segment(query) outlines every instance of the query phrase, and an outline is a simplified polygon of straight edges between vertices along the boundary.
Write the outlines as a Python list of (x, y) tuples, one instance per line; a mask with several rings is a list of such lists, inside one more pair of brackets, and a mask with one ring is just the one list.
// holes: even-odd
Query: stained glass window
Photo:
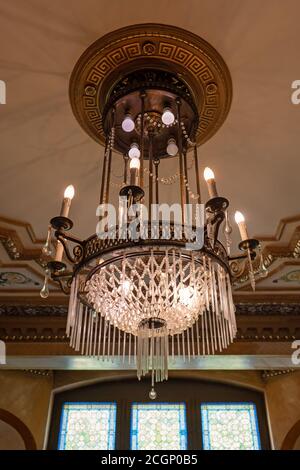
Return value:
[(60, 450), (113, 450), (115, 447), (116, 423), (116, 403), (65, 403), (62, 410), (58, 448)]
[(203, 448), (206, 450), (257, 450), (261, 449), (260, 439), (257, 416), (256, 408), (255, 404), (249, 403), (207, 403), (201, 405), (202, 434), (203, 442)]
[(131, 449), (136, 450), (183, 450), (187, 449), (187, 432), (185, 404), (181, 403), (173, 404), (175, 403), (147, 403), (143, 404), (137, 403), (132, 405), (131, 424)]

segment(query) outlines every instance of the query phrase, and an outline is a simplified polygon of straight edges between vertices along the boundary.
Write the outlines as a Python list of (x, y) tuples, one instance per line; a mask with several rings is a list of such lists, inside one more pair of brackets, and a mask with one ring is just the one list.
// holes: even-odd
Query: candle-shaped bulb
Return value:
[(64, 217), (68, 217), (72, 199), (73, 199), (75, 192), (74, 186), (72, 185), (68, 185), (64, 192), (64, 199), (63, 199), (61, 211), (60, 215)]
[(75, 194), (75, 189), (73, 185), (69, 185), (69, 187), (68, 185), (64, 192), (64, 198), (70, 199), (72, 200)]
[(249, 239), (249, 238), (245, 221), (245, 217), (244, 216), (240, 211), (236, 211), (235, 214), (235, 221), (237, 224), (239, 228), (241, 238), (243, 241)]
[(205, 181), (206, 181), (210, 199), (212, 199), (218, 197), (214, 173), (209, 167), (206, 167), (204, 171), (204, 177)]
[(135, 157), (130, 160), (130, 169), (139, 169), (140, 167), (140, 159), (136, 157)]
[(238, 224), (242, 222), (245, 222), (245, 218), (243, 214), (239, 211), (236, 211), (235, 214), (235, 222)]
[(207, 166), (204, 170), (204, 178), (206, 181), (210, 180), (214, 180), (215, 176), (214, 177), (214, 173), (212, 169), (208, 167)]

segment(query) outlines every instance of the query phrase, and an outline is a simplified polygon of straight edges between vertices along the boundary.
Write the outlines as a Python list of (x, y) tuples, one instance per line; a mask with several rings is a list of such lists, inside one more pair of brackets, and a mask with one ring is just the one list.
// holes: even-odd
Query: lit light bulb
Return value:
[(135, 126), (134, 122), (130, 114), (126, 114), (122, 122), (122, 129), (126, 132), (132, 132)]
[(235, 222), (236, 222), (239, 228), (241, 238), (243, 241), (249, 239), (248, 233), (245, 221), (245, 217), (244, 216), (240, 211), (236, 211), (235, 214), (234, 219), (235, 217)]
[(205, 181), (214, 180), (215, 176), (214, 177), (214, 172), (210, 169), (212, 168), (206, 167), (204, 170), (204, 177)]
[(175, 156), (178, 152), (178, 147), (174, 138), (170, 138), (168, 141), (167, 150), (168, 155), (173, 156)]
[(132, 284), (130, 280), (123, 280), (121, 284), (118, 289), (118, 293), (121, 294), (127, 295), (131, 292), (132, 288)]
[(239, 211), (236, 211), (235, 214), (235, 222), (238, 224), (242, 222), (245, 222), (245, 218), (243, 214)]
[(72, 200), (75, 194), (75, 189), (73, 185), (69, 185), (69, 187), (68, 185), (64, 192), (64, 198), (70, 199)]
[(190, 306), (193, 300), (194, 294), (194, 290), (193, 288), (189, 286), (190, 287), (184, 287), (180, 289), (179, 290), (179, 298), (181, 303), (186, 306)]
[(131, 157), (130, 164), (130, 169), (135, 169), (139, 170), (140, 168), (140, 159), (136, 157), (132, 158)]
[(132, 143), (129, 151), (128, 154), (130, 158), (140, 158), (140, 152), (139, 147), (137, 143)]
[(206, 167), (204, 171), (204, 178), (207, 184), (208, 191), (210, 199), (212, 199), (218, 197), (218, 195), (216, 185), (214, 172), (208, 167)]
[(165, 107), (167, 108), (164, 108), (162, 116), (162, 122), (166, 125), (170, 125), (174, 123), (175, 117), (173, 113), (169, 107)]
[(74, 186), (72, 185), (68, 185), (64, 192), (64, 198), (62, 204), (61, 211), (60, 215), (67, 218), (68, 217), (72, 199), (73, 199), (75, 192)]

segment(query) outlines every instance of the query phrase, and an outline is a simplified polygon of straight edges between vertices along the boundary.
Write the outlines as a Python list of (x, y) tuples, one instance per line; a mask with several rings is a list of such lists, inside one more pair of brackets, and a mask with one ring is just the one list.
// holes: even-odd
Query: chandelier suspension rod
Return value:
[(156, 204), (159, 204), (159, 188), (158, 171), (158, 167), (160, 163), (160, 161), (159, 159), (155, 159), (154, 161), (155, 173), (155, 200)]
[(111, 139), (109, 149), (107, 168), (106, 188), (104, 196), (104, 202), (108, 204), (109, 198), (110, 183), (111, 173), (112, 151), (114, 142), (115, 122), (115, 108), (113, 108), (112, 111), (112, 123), (111, 130), (110, 135), (111, 133)]
[(154, 136), (153, 132), (150, 128), (148, 132), (149, 134), (149, 220), (152, 220), (152, 213), (153, 193), (153, 140)]
[(140, 92), (141, 104), (141, 126), (140, 147), (140, 184), (141, 188), (143, 188), (144, 182), (144, 122), (145, 104), (145, 100), (146, 94), (144, 90)]
[(181, 101), (180, 98), (176, 98), (177, 110), (177, 114), (178, 142), (178, 150), (179, 158), (180, 180), (180, 189), (181, 197), (182, 217), (182, 223), (184, 226), (185, 222), (185, 218), (184, 209), (186, 201), (185, 195), (184, 180), (184, 175), (183, 154), (182, 142), (181, 123), (180, 125), (181, 119), (181, 113), (180, 109), (181, 105)]
[(99, 204), (103, 204), (104, 200), (104, 196), (105, 178), (106, 170), (107, 156), (109, 141), (109, 134), (107, 134), (105, 141), (105, 146), (103, 162), (102, 169), (101, 188), (100, 193), (100, 197)]
[(125, 186), (127, 183), (128, 166), (128, 164), (129, 156), (126, 154), (123, 155), (124, 165), (124, 169), (123, 182)]
[(200, 180), (199, 167), (198, 158), (197, 145), (194, 145), (194, 157), (195, 167), (196, 185), (198, 198), (198, 204), (201, 204), (201, 195)]

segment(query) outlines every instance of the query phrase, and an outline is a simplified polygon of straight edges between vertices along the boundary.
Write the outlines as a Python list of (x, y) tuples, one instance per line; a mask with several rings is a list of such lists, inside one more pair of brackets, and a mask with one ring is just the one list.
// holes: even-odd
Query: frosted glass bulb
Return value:
[(130, 169), (140, 169), (140, 159), (136, 157), (132, 158), (131, 157), (130, 164)]
[(204, 170), (204, 177), (205, 181), (212, 180), (215, 178), (214, 173), (209, 167), (206, 167)]
[(242, 222), (245, 222), (245, 218), (241, 212), (240, 211), (236, 211), (235, 214), (235, 222), (238, 224)]
[(164, 108), (162, 116), (162, 122), (166, 125), (170, 125), (174, 123), (175, 117), (173, 113), (170, 108), (166, 107), (167, 108)]
[(123, 120), (122, 123), (122, 129), (126, 132), (132, 132), (135, 126), (134, 122), (132, 118), (128, 113)]
[(178, 152), (178, 147), (176, 143), (175, 139), (171, 138), (172, 139), (169, 139), (167, 147), (167, 151), (168, 155), (173, 156), (175, 156)]
[(64, 194), (64, 198), (70, 199), (72, 200), (74, 196), (75, 192), (75, 189), (73, 185), (69, 185), (65, 190)]
[(139, 147), (137, 143), (132, 143), (130, 149), (128, 153), (130, 158), (140, 158), (140, 152)]

